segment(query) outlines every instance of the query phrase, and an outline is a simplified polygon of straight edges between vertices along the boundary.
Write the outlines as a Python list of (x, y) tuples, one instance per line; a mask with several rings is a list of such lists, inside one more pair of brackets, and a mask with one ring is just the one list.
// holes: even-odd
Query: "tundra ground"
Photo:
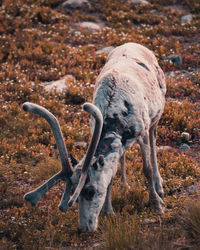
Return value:
[[(200, 63), (199, 59), (200, 49), (200, 4), (198, 0), (150, 0), (148, 5), (131, 5), (128, 1), (92, 0), (89, 9), (64, 10), (59, 6), (63, 0), (2, 0), (0, 4), (0, 139), (0, 249), (171, 249), (199, 249), (200, 243), (200, 123)], [(43, 119), (23, 112), (21, 106), (27, 100), (44, 106), (52, 112), (59, 120), (68, 150), (80, 160), (85, 153), (90, 136), (89, 127), (89, 116), (83, 112), (81, 106), (86, 101), (91, 101), (95, 79), (106, 61), (107, 53), (95, 53), (100, 49), (111, 46), (115, 47), (126, 42), (137, 42), (154, 51), (165, 74), (167, 84), (166, 107), (158, 127), (157, 147), (159, 167), (164, 183), (166, 211), (164, 215), (155, 214), (149, 207), (146, 181), (142, 172), (142, 161), (139, 149), (136, 144), (126, 152), (127, 176), (130, 189), (121, 188), (120, 171), (118, 172), (114, 181), (112, 199), (116, 216), (102, 219), (98, 231), (93, 234), (77, 232), (78, 218), (77, 206), (70, 208), (67, 213), (60, 212), (58, 206), (64, 187), (64, 183), (60, 183), (44, 196), (36, 207), (32, 207), (24, 202), (23, 195), (35, 187), (60, 169), (60, 164), (55, 142), (48, 124)], [(47, 92), (40, 84), (58, 80), (67, 75), (73, 75), (66, 83), (67, 91), (59, 92), (55, 90)], [(82, 28), (80, 24), (86, 21), (100, 24), (100, 29), (96, 31)], [(182, 57), (181, 65), (165, 60), (166, 56), (177, 54)], [(180, 18), (192, 13), (192, 20), (185, 22)], [(182, 132), (189, 132), (189, 141), (185, 141), (181, 136)], [(182, 150), (183, 143), (189, 144), (190, 150)]]

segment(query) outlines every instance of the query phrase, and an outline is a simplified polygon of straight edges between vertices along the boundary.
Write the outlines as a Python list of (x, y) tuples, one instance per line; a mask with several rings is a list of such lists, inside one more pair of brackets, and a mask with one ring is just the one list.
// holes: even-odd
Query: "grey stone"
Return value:
[(156, 219), (153, 219), (145, 218), (143, 222), (143, 225), (147, 225), (151, 224), (156, 223)]
[(182, 59), (181, 55), (175, 54), (173, 55), (171, 55), (165, 58), (164, 60), (167, 61), (171, 62), (175, 65), (177, 66), (181, 66), (182, 64)]
[(64, 4), (63, 2), (61, 6), (65, 9), (75, 9), (86, 8), (90, 7), (90, 3), (86, 0), (68, 0), (64, 2)]
[(76, 147), (81, 147), (86, 148), (87, 147), (87, 143), (85, 142), (77, 142), (76, 145)]
[(190, 150), (190, 146), (185, 143), (183, 144), (181, 144), (180, 148), (183, 150)]
[(130, 0), (127, 2), (131, 2), (129, 3), (136, 5), (140, 4), (144, 5), (149, 4), (149, 2), (145, 0)]
[(185, 142), (189, 142), (189, 137), (190, 137), (189, 133), (185, 132), (184, 131), (181, 135), (182, 140)]
[(175, 73), (176, 72), (173, 71), (169, 72), (169, 76), (172, 77), (176, 76), (175, 75)]
[(187, 14), (189, 15), (185, 15), (181, 17), (181, 23), (190, 23), (192, 21), (193, 17), (193, 15), (191, 14)]
[(61, 79), (56, 81), (46, 82), (40, 83), (40, 86), (44, 87), (46, 91), (50, 92), (51, 90), (55, 89), (59, 92), (63, 92), (67, 87), (67, 83), (69, 84), (70, 82), (75, 81), (75, 78), (71, 75), (66, 75), (65, 77)]
[(160, 146), (156, 148), (159, 150), (166, 151), (174, 149), (170, 146)]
[(81, 34), (81, 32), (74, 29), (70, 29), (69, 32), (71, 35), (74, 35), (77, 36), (75, 35), (80, 36)]
[(101, 26), (99, 24), (92, 22), (83, 22), (79, 24), (80, 27), (88, 30), (92, 32), (97, 32), (101, 31)]
[(188, 192), (189, 194), (193, 194), (196, 190), (195, 186), (193, 185), (192, 185), (188, 188)]
[(96, 51), (96, 54), (100, 54), (103, 53), (108, 54), (115, 48), (112, 46), (108, 46), (110, 47), (106, 47)]

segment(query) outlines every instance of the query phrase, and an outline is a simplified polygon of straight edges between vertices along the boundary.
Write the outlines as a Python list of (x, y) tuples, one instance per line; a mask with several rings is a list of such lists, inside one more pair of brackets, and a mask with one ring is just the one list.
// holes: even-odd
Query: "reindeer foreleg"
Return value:
[(153, 175), (153, 170), (151, 165), (150, 156), (150, 151), (149, 132), (147, 131), (146, 130), (144, 135), (139, 137), (138, 141), (140, 145), (142, 154), (143, 164), (143, 168), (144, 174), (146, 178), (148, 183), (150, 202), (154, 207), (154, 208), (160, 212), (163, 212), (164, 205), (163, 201), (159, 196), (156, 191), (154, 183)]
[(107, 215), (108, 214), (114, 214), (114, 213), (111, 200), (111, 195), (112, 185), (113, 179), (112, 179), (107, 189), (107, 192), (105, 201), (103, 209), (101, 216), (103, 217)]

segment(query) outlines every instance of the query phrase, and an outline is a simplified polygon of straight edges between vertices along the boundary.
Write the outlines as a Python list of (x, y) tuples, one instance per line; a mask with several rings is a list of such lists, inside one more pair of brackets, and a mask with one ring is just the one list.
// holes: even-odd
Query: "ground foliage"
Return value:
[[(149, 5), (141, 6), (133, 6), (127, 1), (93, 0), (88, 11), (74, 10), (63, 11), (59, 6), (63, 0), (2, 0), (0, 4), (0, 137), (1, 144), (0, 149), (0, 249), (76, 249), (80, 248), (135, 249), (198, 249), (200, 236), (200, 216), (199, 205), (191, 203), (190, 200), (199, 200), (199, 150), (200, 98), (199, 85), (200, 79), (199, 44), (200, 4), (198, 0), (151, 0)], [(164, 112), (158, 127), (158, 161), (164, 182), (166, 213), (162, 216), (153, 213), (148, 206), (148, 195), (142, 170), (142, 162), (140, 152), (137, 146), (133, 146), (126, 154), (127, 174), (130, 189), (121, 189), (119, 170), (113, 184), (113, 205), (117, 215), (101, 221), (99, 232), (92, 234), (78, 234), (77, 229), (78, 218), (76, 206), (70, 209), (66, 215), (57, 209), (64, 187), (62, 182), (40, 200), (38, 206), (32, 208), (23, 201), (23, 195), (61, 168), (55, 142), (48, 124), (43, 120), (22, 111), (22, 103), (26, 101), (35, 102), (48, 108), (59, 120), (68, 150), (79, 159), (84, 155), (90, 135), (89, 128), (89, 117), (81, 109), (81, 104), (92, 99), (92, 93), (95, 80), (106, 60), (106, 54), (95, 54), (97, 50), (107, 46), (116, 46), (127, 42), (136, 42), (146, 46), (154, 51), (167, 77), (167, 101)], [(67, 91), (63, 93), (53, 91), (48, 93), (40, 86), (40, 82), (58, 80), (67, 74), (72, 74), (76, 80), (69, 83)], [(75, 24), (84, 21), (100, 21), (106, 26), (99, 32), (92, 32), (79, 28)], [(189, 132), (191, 151), (180, 150), (181, 132)], [(184, 62), (179, 67), (163, 59), (170, 54), (180, 54)], [(181, 23), (180, 17), (191, 12), (194, 16), (190, 23)]]

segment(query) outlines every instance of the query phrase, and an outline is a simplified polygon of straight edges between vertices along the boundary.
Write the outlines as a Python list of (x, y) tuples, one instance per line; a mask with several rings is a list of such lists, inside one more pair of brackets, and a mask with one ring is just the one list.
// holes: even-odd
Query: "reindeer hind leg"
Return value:
[(155, 125), (150, 129), (149, 133), (150, 141), (151, 153), (151, 157), (153, 169), (153, 173), (154, 177), (153, 178), (156, 191), (161, 198), (165, 197), (164, 196), (163, 185), (162, 186), (163, 181), (160, 175), (160, 174), (157, 162), (156, 144), (156, 125)]

